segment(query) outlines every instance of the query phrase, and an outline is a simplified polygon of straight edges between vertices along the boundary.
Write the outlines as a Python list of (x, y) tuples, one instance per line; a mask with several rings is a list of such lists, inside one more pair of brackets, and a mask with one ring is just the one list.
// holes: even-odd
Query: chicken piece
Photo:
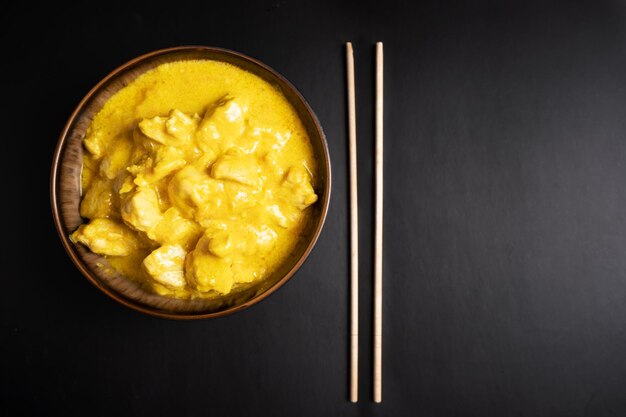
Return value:
[(123, 197), (123, 204), (121, 208), (121, 216), (125, 223), (137, 230), (145, 232), (149, 231), (159, 220), (161, 216), (159, 205), (158, 196), (155, 190), (150, 187), (139, 187), (134, 191), (129, 193)]
[(229, 255), (233, 250), (235, 245), (231, 236), (227, 231), (218, 231), (218, 232), (211, 234), (207, 247), (208, 251), (215, 256), (223, 258)]
[(165, 127), (168, 134), (177, 139), (182, 143), (189, 143), (193, 134), (194, 134), (197, 128), (199, 120), (199, 116), (191, 117), (176, 109), (175, 109), (170, 112), (169, 117), (165, 123)]
[(173, 243), (181, 245), (184, 249), (189, 250), (194, 247), (202, 233), (201, 227), (196, 223), (183, 217), (180, 212), (176, 207), (168, 208), (152, 229), (147, 232), (147, 236), (151, 239), (163, 245)]
[(262, 189), (258, 188), (252, 188), (246, 185), (231, 181), (224, 181), (225, 196), (230, 210), (234, 215), (238, 215), (258, 205), (262, 196)]
[(157, 116), (149, 119), (144, 119), (139, 122), (138, 126), (140, 130), (144, 135), (153, 140), (161, 144), (164, 144), (176, 140), (168, 134), (165, 128), (165, 124), (167, 120), (167, 117)]
[(295, 207), (288, 204), (268, 204), (263, 207), (266, 212), (273, 221), (278, 225), (283, 228), (288, 228), (294, 225), (299, 219), (302, 215), (301, 211)]
[(244, 142), (256, 145), (248, 153), (257, 151), (256, 152), (262, 155), (272, 151), (280, 151), (287, 143), (291, 138), (291, 131), (282, 131), (270, 128), (255, 127), (249, 135), (251, 137)]
[(195, 167), (199, 170), (203, 171), (207, 169), (217, 160), (218, 154), (215, 150), (207, 150), (201, 151), (201, 155), (193, 159), (193, 163)]
[(81, 225), (71, 236), (72, 241), (81, 243), (87, 246), (92, 252), (105, 255), (116, 256), (128, 256), (142, 246), (135, 232), (134, 232), (124, 225), (115, 221), (103, 218), (96, 218), (85, 225)]
[(246, 185), (259, 188), (261, 184), (259, 174), (260, 168), (257, 160), (254, 156), (245, 154), (240, 150), (236, 148), (231, 148), (223, 155), (215, 161), (211, 168), (211, 174), (213, 178), (234, 181)]
[(272, 150), (259, 159), (261, 170), (261, 175), (265, 188), (270, 189), (279, 187), (285, 175), (286, 168), (281, 161), (282, 157), (280, 152), (274, 151)]
[(180, 288), (186, 285), (184, 270), (185, 257), (187, 253), (180, 245), (164, 245), (150, 253), (143, 261), (143, 266), (147, 273), (158, 283), (170, 288)]
[(87, 190), (90, 186), (92, 181), (97, 175), (99, 169), (97, 160), (93, 157), (89, 155), (83, 155), (83, 163), (81, 175), (81, 186), (83, 190)]
[(219, 229), (207, 228), (203, 237), (207, 239), (207, 251), (218, 257), (225, 258), (231, 255), (236, 255), (253, 256), (259, 253), (268, 253), (274, 246), (277, 234), (273, 229), (265, 224), (247, 224), (235, 221), (229, 221), (225, 229)]
[(84, 146), (90, 153), (95, 159), (99, 159), (103, 156), (105, 149), (106, 142), (101, 131), (97, 130), (95, 132), (89, 129), (83, 141)]
[(247, 108), (230, 97), (223, 97), (215, 103), (207, 108), (203, 118), (199, 125), (198, 136), (201, 145), (208, 144), (212, 141), (219, 140), (222, 142), (222, 148), (227, 149), (233, 145), (235, 139), (242, 135), (245, 129), (245, 122), (244, 115)]
[(134, 180), (135, 184), (141, 186), (152, 184), (158, 181), (187, 164), (182, 151), (174, 147), (168, 146), (161, 146), (154, 152), (154, 156), (145, 157), (137, 163), (127, 168), (128, 172), (136, 176)]
[(186, 263), (186, 278), (189, 285), (201, 292), (216, 291), (222, 294), (226, 294), (230, 292), (234, 283), (233, 274), (230, 267), (230, 263), (225, 259), (217, 257), (210, 253), (209, 249), (209, 245), (211, 238), (205, 234), (199, 241), (195, 249), (187, 256)]
[(188, 165), (176, 173), (168, 185), (168, 194), (171, 204), (177, 206), (185, 217), (195, 219), (199, 224), (201, 219), (209, 215), (215, 216), (219, 216), (225, 213), (226, 205), (224, 198), (224, 185), (218, 181), (214, 180), (205, 173), (199, 170), (195, 166)]
[(241, 249), (243, 253), (252, 256), (258, 253), (267, 253), (274, 248), (278, 235), (271, 227), (265, 224), (256, 224), (258, 225), (249, 224), (246, 228), (246, 245)]
[(278, 235), (275, 231), (265, 224), (246, 224), (235, 221), (213, 221), (198, 242), (194, 250), (188, 255), (186, 263), (188, 283), (199, 291), (204, 292), (214, 290), (224, 294), (230, 292), (234, 282), (250, 282), (258, 277), (263, 271), (259, 265), (250, 266), (250, 261), (242, 262), (241, 257), (252, 257), (259, 254), (269, 253), (273, 249)]
[(304, 166), (293, 166), (288, 171), (281, 186), (281, 196), (283, 200), (301, 210), (316, 202), (318, 198), (310, 182), (310, 176)]
[(253, 267), (248, 263), (242, 262), (238, 262), (231, 265), (231, 270), (233, 273), (233, 279), (235, 283), (248, 283), (252, 282), (258, 278), (260, 274), (264, 274), (264, 268), (262, 268), (257, 265)]
[(133, 146), (132, 141), (124, 137), (118, 137), (106, 150), (100, 164), (99, 172), (102, 177), (110, 179), (115, 179), (118, 174), (124, 171), (128, 164), (132, 151)]
[(152, 179), (153, 182), (161, 179), (181, 168), (187, 163), (182, 152), (176, 148), (172, 147), (162, 147), (156, 152), (154, 169)]
[(161, 144), (165, 145), (178, 147), (188, 145), (192, 136), (196, 130), (198, 123), (198, 118), (190, 117), (178, 110), (173, 109), (168, 117), (157, 116), (149, 119), (143, 119), (138, 125), (141, 132), (149, 138)]
[(100, 218), (118, 218), (119, 199), (113, 188), (113, 182), (109, 180), (96, 177), (92, 180), (84, 195), (80, 205), (80, 215), (85, 218), (91, 219)]

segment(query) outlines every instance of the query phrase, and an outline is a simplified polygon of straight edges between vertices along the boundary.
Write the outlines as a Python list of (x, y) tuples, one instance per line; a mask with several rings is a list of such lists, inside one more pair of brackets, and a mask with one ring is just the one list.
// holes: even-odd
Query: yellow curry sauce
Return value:
[(83, 161), (81, 215), (90, 221), (72, 234), (72, 240), (84, 244), (92, 251), (106, 256), (112, 266), (121, 273), (148, 286), (159, 294), (181, 298), (209, 297), (231, 292), (236, 286), (264, 279), (281, 264), (295, 247), (310, 215), (306, 209), (318, 199), (312, 186), (317, 172), (312, 147), (306, 132), (295, 111), (281, 93), (259, 77), (229, 64), (215, 61), (197, 60), (163, 64), (139, 77), (108, 100), (92, 121), (83, 143), (86, 150)]

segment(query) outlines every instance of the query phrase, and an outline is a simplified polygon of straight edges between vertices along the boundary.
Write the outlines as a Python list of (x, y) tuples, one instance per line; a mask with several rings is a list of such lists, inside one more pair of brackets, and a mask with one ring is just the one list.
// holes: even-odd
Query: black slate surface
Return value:
[[(615, 1), (320, 2), (309, 1), (205, 2), (76, 5), (15, 3), (0, 11), (3, 136), (3, 259), (0, 410), (3, 415), (48, 415), (59, 409), (65, 415), (202, 416), (621, 416), (626, 415), (626, 50), (626, 3)], [(146, 317), (109, 300), (80, 275), (64, 252), (54, 229), (48, 201), (49, 169), (56, 140), (70, 112), (86, 92), (113, 68), (146, 51), (184, 44), (218, 45), (256, 57), (284, 74), (306, 97), (326, 130), (333, 166), (333, 195), (326, 226), (310, 258), (290, 283), (259, 305), (226, 318), (197, 322), (175, 322)], [(384, 359), (382, 405), (371, 403), (371, 316), (373, 188), (373, 44), (384, 41), (386, 71)], [(343, 42), (353, 40), (356, 49), (361, 247), (361, 380), (359, 405), (348, 404), (348, 250), (347, 145)]]

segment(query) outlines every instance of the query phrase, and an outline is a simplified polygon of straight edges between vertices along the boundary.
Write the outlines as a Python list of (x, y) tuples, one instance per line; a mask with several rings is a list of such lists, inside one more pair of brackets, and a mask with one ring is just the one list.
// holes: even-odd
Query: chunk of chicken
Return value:
[(288, 228), (295, 224), (302, 215), (302, 211), (297, 208), (287, 204), (270, 204), (263, 207), (265, 211), (274, 222), (278, 225), (283, 228)]
[(234, 281), (229, 262), (223, 258), (218, 257), (210, 253), (209, 246), (212, 237), (205, 235), (199, 240), (195, 249), (187, 256), (186, 263), (186, 275), (187, 281), (192, 288), (202, 292), (215, 291), (222, 294), (226, 294), (231, 291)]
[(168, 146), (160, 146), (155, 151), (153, 155), (143, 158), (137, 163), (127, 168), (128, 172), (135, 175), (134, 183), (140, 186), (144, 186), (155, 183), (165, 177), (187, 164), (182, 151), (174, 147)]
[(301, 210), (316, 202), (318, 198), (310, 182), (307, 170), (302, 166), (293, 166), (288, 171), (281, 186), (281, 196), (284, 201), (289, 203)]
[(150, 239), (162, 244), (177, 243), (188, 251), (194, 247), (202, 233), (202, 229), (197, 223), (182, 216), (179, 210), (175, 207), (171, 207), (165, 211), (159, 220), (147, 234)]
[(127, 166), (130, 158), (133, 146), (132, 141), (124, 137), (117, 137), (113, 144), (109, 145), (107, 149), (107, 152), (101, 160), (99, 170), (100, 176), (113, 180)]
[(98, 159), (102, 157), (105, 151), (106, 143), (103, 133), (100, 131), (93, 131), (89, 129), (83, 141), (84, 146), (90, 153), (94, 158), (94, 159)]
[(186, 284), (184, 269), (185, 258), (187, 253), (180, 245), (164, 245), (155, 250), (143, 260), (143, 266), (147, 273), (157, 282), (171, 288), (183, 288)]
[(179, 208), (185, 217), (193, 218), (200, 223), (200, 218), (204, 217), (206, 213), (212, 213), (213, 216), (223, 213), (226, 205), (224, 198), (224, 185), (218, 181), (214, 180), (205, 173), (193, 166), (188, 165), (176, 173), (171, 180), (168, 186), (168, 195), (171, 203)]
[(234, 221), (225, 222), (226, 228), (214, 229), (210, 227), (205, 231), (204, 237), (208, 239), (206, 248), (208, 252), (218, 257), (224, 258), (230, 255), (238, 255), (253, 256), (260, 252), (267, 253), (274, 247), (275, 241), (278, 235), (272, 228), (265, 224), (244, 224)]
[(213, 178), (234, 181), (246, 185), (256, 187), (260, 186), (260, 179), (259, 174), (260, 168), (257, 160), (254, 156), (246, 154), (236, 148), (232, 148), (215, 161), (211, 168), (211, 174)]
[(98, 218), (115, 218), (120, 216), (117, 213), (119, 206), (119, 200), (118, 196), (114, 191), (113, 182), (109, 180), (96, 177), (93, 178), (89, 187), (84, 195), (80, 205), (80, 215), (85, 218), (93, 219)]
[(128, 195), (123, 197), (123, 204), (121, 208), (121, 216), (125, 223), (137, 230), (145, 232), (149, 231), (159, 220), (161, 216), (159, 205), (158, 196), (155, 190), (150, 187), (138, 187)]
[(86, 225), (82, 225), (71, 235), (71, 239), (75, 242), (79, 242), (87, 246), (92, 252), (105, 255), (116, 256), (126, 256), (131, 254), (142, 246), (136, 234), (125, 225), (109, 219), (101, 218), (95, 218)]
[(149, 138), (161, 144), (171, 146), (184, 146), (189, 143), (198, 125), (198, 118), (190, 117), (178, 110), (173, 109), (168, 117), (157, 116), (150, 119), (143, 119), (138, 125), (141, 132)]
[(245, 129), (245, 121), (244, 116), (246, 107), (230, 97), (225, 97), (208, 107), (199, 125), (198, 136), (201, 145), (209, 145), (211, 141), (220, 140), (223, 149), (227, 149), (233, 145), (235, 139), (242, 135)]
[(248, 283), (253, 281), (257, 279), (259, 275), (264, 273), (265, 269), (256, 265), (256, 269), (248, 263), (240, 262), (236, 262), (231, 265), (231, 270), (233, 273), (233, 279), (235, 283)]

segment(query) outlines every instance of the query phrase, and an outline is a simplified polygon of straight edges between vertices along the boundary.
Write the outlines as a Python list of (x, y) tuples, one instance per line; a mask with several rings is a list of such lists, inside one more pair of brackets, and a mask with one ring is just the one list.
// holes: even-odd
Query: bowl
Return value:
[[(237, 52), (219, 48), (200, 46), (183, 46), (150, 52), (125, 63), (113, 71), (89, 91), (74, 110), (61, 133), (54, 155), (51, 173), (51, 202), (54, 222), (62, 243), (74, 264), (87, 279), (109, 297), (126, 306), (149, 315), (172, 319), (201, 319), (223, 316), (246, 308), (266, 298), (287, 282), (296, 272), (306, 259), (315, 245), (324, 223), (328, 209), (331, 189), (331, 169), (326, 139), (317, 117), (301, 94), (283, 76), (263, 63)], [(153, 293), (115, 271), (105, 258), (70, 240), (69, 235), (86, 220), (79, 215), (79, 206), (81, 198), (82, 142), (87, 128), (93, 118), (111, 96), (143, 73), (164, 63), (175, 61), (198, 59), (216, 60), (232, 64), (258, 76), (280, 90), (296, 111), (310, 137), (318, 167), (318, 176), (314, 188), (319, 197), (318, 202), (308, 209), (314, 211), (302, 238), (285, 262), (268, 278), (230, 294), (211, 299), (195, 299), (185, 300), (170, 298)]]

